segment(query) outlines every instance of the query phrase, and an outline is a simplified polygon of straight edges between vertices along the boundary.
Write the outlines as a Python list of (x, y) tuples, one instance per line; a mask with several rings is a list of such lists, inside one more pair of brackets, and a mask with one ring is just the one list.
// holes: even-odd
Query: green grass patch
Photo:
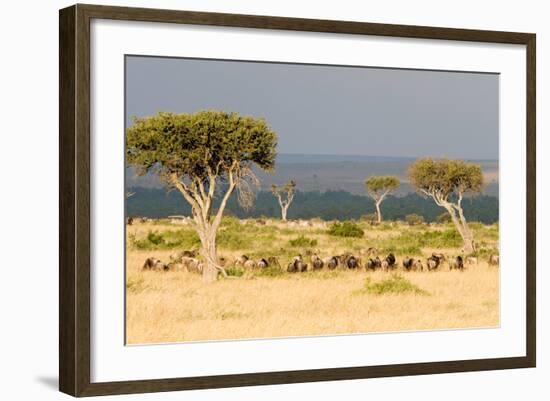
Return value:
[(329, 228), (327, 232), (330, 235), (342, 237), (349, 237), (360, 238), (364, 236), (364, 232), (362, 228), (357, 224), (351, 221), (345, 221), (341, 223), (333, 223)]
[(410, 245), (404, 245), (400, 246), (396, 245), (389, 245), (379, 248), (383, 254), (392, 253), (396, 254), (415, 255), (419, 255), (423, 254), (421, 249), (418, 245), (412, 244)]
[(462, 246), (463, 242), (461, 237), (455, 228), (438, 231), (427, 231), (421, 234), (421, 239), (423, 246), (439, 248), (451, 248), (458, 247)]
[(243, 268), (239, 267), (230, 267), (225, 269), (226, 272), (229, 277), (241, 277), (244, 275), (245, 271)]
[(259, 270), (255, 272), (255, 276), (264, 277), (280, 277), (284, 275), (285, 275), (285, 270), (284, 272), (281, 268), (274, 266), (269, 266), (269, 267)]
[(139, 293), (145, 290), (146, 288), (145, 282), (143, 278), (141, 277), (128, 277), (126, 281), (126, 290), (130, 293)]
[(415, 285), (401, 275), (393, 274), (390, 278), (377, 282), (372, 282), (372, 278), (368, 277), (363, 288), (358, 292), (378, 295), (412, 293), (419, 295), (429, 295), (429, 293)]
[(312, 247), (317, 246), (318, 242), (316, 239), (309, 238), (303, 235), (300, 236), (294, 239), (289, 240), (289, 245), (293, 247)]
[(218, 231), (216, 242), (219, 247), (230, 250), (239, 250), (249, 246), (250, 240), (245, 233), (226, 229)]
[(375, 241), (369, 245), (377, 247), (385, 253), (392, 252), (398, 254), (420, 255), (422, 248), (430, 247), (433, 248), (454, 248), (462, 246), (462, 240), (459, 234), (453, 227), (449, 229), (428, 231), (427, 230), (409, 229), (394, 237), (390, 237)]
[(134, 236), (130, 236), (130, 241), (134, 247), (140, 250), (159, 250), (182, 249), (191, 249), (200, 246), (200, 240), (195, 230), (181, 229), (183, 230), (166, 231), (162, 232), (156, 231), (149, 231), (145, 238), (138, 239)]

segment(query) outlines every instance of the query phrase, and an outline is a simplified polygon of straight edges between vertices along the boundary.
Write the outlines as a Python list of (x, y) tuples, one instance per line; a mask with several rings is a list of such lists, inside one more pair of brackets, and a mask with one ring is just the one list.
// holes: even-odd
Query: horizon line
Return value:
[[(384, 158), (407, 159), (418, 159), (430, 157), (431, 156), (400, 156), (390, 155), (354, 154), (348, 154), (326, 153), (319, 153), (285, 152), (281, 152), (276, 154), (277, 156), (281, 155), (302, 156), (328, 156), (351, 157), (361, 157)], [(486, 158), (464, 157), (460, 158), (452, 157), (432, 157), (438, 159), (442, 159), (446, 158), (452, 160), (459, 160), (482, 161), (499, 161), (499, 158)]]

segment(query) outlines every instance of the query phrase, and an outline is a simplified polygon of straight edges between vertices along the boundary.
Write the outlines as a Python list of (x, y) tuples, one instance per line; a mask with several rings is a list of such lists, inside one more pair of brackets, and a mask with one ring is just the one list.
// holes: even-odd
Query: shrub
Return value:
[(148, 241), (154, 245), (160, 245), (165, 243), (165, 239), (164, 239), (162, 234), (154, 231), (149, 231), (148, 235), (147, 236), (147, 241)]
[(233, 277), (240, 277), (244, 275), (245, 271), (243, 268), (237, 267), (230, 267), (226, 269), (225, 270), (228, 276)]
[(378, 295), (389, 294), (400, 294), (410, 292), (420, 295), (429, 295), (426, 291), (421, 289), (402, 276), (394, 273), (390, 278), (377, 282), (373, 283), (370, 277), (366, 279), (365, 285), (361, 291), (362, 292)]
[(355, 223), (350, 221), (346, 221), (342, 223), (335, 223), (330, 226), (328, 232), (329, 235), (344, 237), (354, 237), (358, 238), (363, 237), (364, 233), (363, 229), (362, 229)]
[(424, 222), (424, 217), (420, 215), (416, 214), (410, 214), (405, 217), (405, 221), (411, 226), (423, 224)]
[(311, 239), (302, 235), (294, 239), (289, 240), (289, 245), (293, 247), (312, 247), (317, 245), (318, 241), (315, 239)]

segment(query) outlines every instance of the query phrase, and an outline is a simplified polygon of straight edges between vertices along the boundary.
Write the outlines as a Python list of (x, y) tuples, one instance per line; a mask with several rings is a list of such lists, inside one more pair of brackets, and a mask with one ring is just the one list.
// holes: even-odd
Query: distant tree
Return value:
[(387, 195), (399, 187), (400, 183), (399, 179), (395, 176), (371, 176), (365, 181), (365, 185), (368, 193), (371, 198), (375, 201), (377, 220), (378, 224), (382, 222), (382, 216), (380, 206), (383, 201)]
[(435, 160), (431, 158), (424, 158), (418, 160), (409, 167), (409, 174), (411, 182), (419, 191), (433, 199), (437, 205), (444, 208), (447, 212), (464, 242), (464, 251), (470, 253), (475, 251), (475, 246), (473, 234), (466, 221), (462, 205), (464, 194), (481, 192), (483, 182), (482, 170), (479, 165), (459, 160)]
[(281, 210), (281, 216), (283, 221), (287, 221), (287, 213), (291, 203), (292, 203), (296, 190), (296, 182), (292, 180), (280, 186), (273, 184), (270, 189), (277, 199)]
[[(192, 217), (201, 242), (201, 254), (204, 260), (202, 276), (205, 282), (214, 281), (220, 272), (226, 276), (225, 270), (217, 262), (216, 237), (228, 200), (236, 190), (240, 203), (244, 206), (250, 206), (254, 198), (252, 187), (258, 181), (252, 170), (254, 165), (265, 171), (272, 170), (275, 162), (277, 138), (276, 133), (269, 128), (264, 120), (221, 111), (201, 111), (193, 114), (178, 114), (162, 112), (154, 116), (145, 118), (136, 118), (126, 132), (126, 156), (128, 164), (136, 168), (138, 173), (142, 175), (151, 172), (157, 173), (167, 186), (178, 190), (191, 207)], [(222, 198), (216, 211), (213, 210), (213, 202), (217, 191)]]

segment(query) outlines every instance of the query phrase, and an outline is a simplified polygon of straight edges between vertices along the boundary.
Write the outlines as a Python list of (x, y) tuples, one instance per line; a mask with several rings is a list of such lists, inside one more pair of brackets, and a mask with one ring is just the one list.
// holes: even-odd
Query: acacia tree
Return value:
[[(226, 274), (224, 269), (218, 263), (216, 247), (216, 236), (229, 198), (236, 191), (241, 205), (250, 207), (254, 198), (252, 186), (259, 183), (252, 169), (254, 165), (265, 171), (273, 170), (276, 155), (277, 135), (268, 126), (264, 120), (240, 116), (240, 114), (214, 111), (202, 111), (192, 114), (178, 114), (162, 112), (154, 116), (145, 118), (136, 118), (126, 134), (126, 155), (128, 164), (136, 168), (138, 173), (142, 175), (151, 172), (156, 173), (169, 188), (177, 189), (191, 206), (194, 225), (201, 241), (201, 255), (204, 260), (202, 275), (204, 281), (209, 282), (216, 280), (218, 273)], [(214, 197), (219, 198), (217, 210), (213, 210)]]
[(483, 178), (481, 166), (460, 160), (436, 160), (428, 158), (418, 160), (409, 167), (410, 182), (424, 194), (431, 197), (437, 205), (443, 207), (447, 212), (464, 242), (464, 251), (468, 253), (475, 251), (475, 246), (473, 234), (466, 221), (461, 201), (467, 192), (476, 193), (481, 191), (483, 184)]
[(292, 202), (294, 198), (296, 187), (296, 182), (292, 180), (280, 186), (274, 184), (271, 186), (271, 190), (278, 200), (279, 204), (281, 208), (281, 215), (283, 221), (287, 221), (287, 214), (289, 207)]
[(378, 223), (381, 223), (382, 217), (380, 206), (386, 196), (399, 187), (400, 183), (399, 179), (395, 176), (371, 176), (365, 181), (365, 185), (367, 192), (371, 198), (375, 201), (377, 220)]

